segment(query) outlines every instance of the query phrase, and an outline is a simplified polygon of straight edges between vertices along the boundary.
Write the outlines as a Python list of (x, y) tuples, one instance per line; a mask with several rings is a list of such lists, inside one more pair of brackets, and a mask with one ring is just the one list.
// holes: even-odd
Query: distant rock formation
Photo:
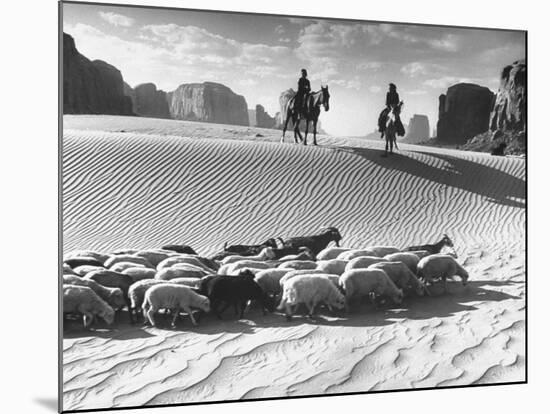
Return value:
[(265, 110), (263, 106), (258, 104), (257, 106), (256, 104), (255, 115), (256, 125), (257, 127), (266, 128), (274, 128), (276, 121), (274, 117), (269, 116), (269, 115)]
[(490, 120), (490, 129), (493, 131), (499, 130), (504, 131), (523, 131), (526, 126), (526, 109), (527, 93), (526, 82), (527, 72), (525, 60), (519, 60), (507, 66), (501, 71), (500, 85), (496, 97), (494, 107), (491, 113)]
[(146, 83), (136, 86), (133, 90), (133, 107), (136, 114), (140, 116), (160, 118), (171, 118), (170, 110), (167, 99), (167, 93), (161, 90), (157, 90), (156, 85), (152, 83)]
[(100, 60), (91, 61), (77, 51), (74, 40), (70, 35), (63, 33), (63, 114), (98, 114), (133, 115), (131, 98), (124, 94), (124, 83), (120, 71), (112, 65)]
[(254, 127), (256, 126), (256, 110), (254, 109), (248, 109), (248, 112), (249, 126)]
[[(288, 102), (291, 98), (295, 96), (296, 92), (291, 88), (282, 92), (279, 97), (279, 101), (280, 111), (275, 114), (275, 129), (283, 129), (286, 115), (286, 107)], [(319, 118), (317, 125), (317, 134), (328, 134), (321, 128), (321, 121)], [(293, 125), (292, 120), (289, 120), (287, 127), (287, 131), (293, 129)], [(301, 131), (305, 131), (305, 122), (302, 122), (300, 129)]]
[(453, 144), (463, 144), (476, 135), (488, 130), (489, 124), (489, 118), (494, 100), (494, 94), (487, 88), (475, 84), (465, 83), (460, 83), (450, 87), (447, 91), (447, 95), (443, 94), (439, 97), (439, 117), (437, 125), (437, 140), (442, 143)]
[(174, 91), (167, 94), (167, 98), (170, 110), (171, 116), (175, 119), (248, 126), (249, 124), (247, 105), (244, 97), (236, 94), (229, 88), (221, 84), (210, 82), (202, 83), (182, 84)]
[(429, 139), (430, 137), (429, 119), (426, 115), (414, 114), (409, 121), (407, 133), (404, 138), (404, 141), (411, 143), (423, 142)]

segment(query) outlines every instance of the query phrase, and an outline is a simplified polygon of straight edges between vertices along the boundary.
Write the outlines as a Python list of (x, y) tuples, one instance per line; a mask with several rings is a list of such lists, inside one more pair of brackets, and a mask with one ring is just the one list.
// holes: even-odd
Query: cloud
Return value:
[(373, 93), (378, 93), (383, 89), (379, 86), (374, 85), (369, 87), (369, 91)]
[(349, 80), (342, 79), (332, 80), (331, 83), (342, 87), (347, 89), (351, 89), (358, 90), (361, 88), (362, 84), (360, 80), (356, 75), (353, 79)]
[(452, 76), (444, 76), (444, 77), (432, 79), (429, 79), (423, 82), (423, 84), (432, 88), (441, 89), (446, 88), (455, 84), (460, 83), (477, 83), (481, 81), (481, 79), (477, 78), (460, 77)]
[(442, 65), (426, 62), (422, 62), (414, 61), (416, 62), (411, 62), (401, 67), (400, 72), (412, 78), (424, 75), (432, 74), (432, 75), (446, 72), (447, 68)]
[(119, 14), (111, 12), (101, 12), (100, 10), (99, 15), (102, 19), (115, 26), (127, 27), (131, 27), (135, 22), (132, 18)]
[(381, 62), (376, 61), (373, 61), (369, 62), (361, 62), (356, 65), (357, 70), (373, 70), (375, 71), (381, 69), (384, 64)]

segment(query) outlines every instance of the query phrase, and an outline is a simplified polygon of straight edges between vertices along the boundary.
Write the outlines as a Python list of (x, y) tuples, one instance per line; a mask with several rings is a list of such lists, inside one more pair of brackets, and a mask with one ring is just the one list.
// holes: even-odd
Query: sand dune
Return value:
[(114, 332), (100, 331), (90, 334), (69, 330), (64, 341), (64, 409), (69, 409), (410, 388), (517, 381), (525, 380), (525, 160), (461, 151), (401, 144), (397, 155), (381, 158), (382, 143), (351, 138), (321, 136), (317, 147), (278, 143), (281, 131), (144, 118), (92, 116), (64, 116), (63, 178), (64, 252), (76, 249), (114, 250), (118, 248), (157, 247), (166, 243), (188, 243), (205, 255), (216, 253), (225, 242), (242, 243), (313, 232), (325, 225), (336, 226), (344, 236), (343, 245), (360, 247), (375, 244), (405, 245), (436, 240), (444, 231), (453, 238), (461, 261), (470, 273), (472, 282), (466, 289), (454, 284), (450, 295), (405, 301), (402, 308), (377, 311), (366, 305), (359, 312), (343, 317), (320, 316), (315, 322), (299, 317), (290, 324), (277, 314), (264, 317), (255, 309), (244, 320), (234, 321), (230, 311), (224, 323), (206, 317), (200, 327), (176, 331), (118, 325)]

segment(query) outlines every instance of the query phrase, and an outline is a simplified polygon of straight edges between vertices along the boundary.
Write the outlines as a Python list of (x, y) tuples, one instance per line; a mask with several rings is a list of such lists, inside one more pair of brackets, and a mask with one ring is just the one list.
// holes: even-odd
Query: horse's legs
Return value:
[(306, 121), (305, 136), (303, 142), (304, 145), (307, 145), (307, 138), (309, 126), (309, 120), (307, 117), (305, 121)]
[(395, 137), (394, 139), (394, 134), (392, 134), (394, 133), (390, 134), (389, 138), (390, 154), (394, 153), (393, 152), (393, 145), (394, 141)]
[(295, 143), (298, 143), (297, 138), (298, 136), (300, 140), (302, 142), (303, 142), (303, 138), (299, 129), (301, 119), (299, 118), (298, 118), (295, 123), (294, 131), (295, 133)]
[(316, 137), (317, 129), (317, 119), (314, 119), (313, 124), (313, 145), (317, 145)]

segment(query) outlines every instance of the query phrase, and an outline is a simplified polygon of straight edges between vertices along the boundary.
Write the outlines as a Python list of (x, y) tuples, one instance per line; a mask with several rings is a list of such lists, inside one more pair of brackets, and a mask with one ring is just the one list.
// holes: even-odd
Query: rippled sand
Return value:
[(336, 317), (322, 314), (313, 321), (299, 316), (289, 324), (280, 314), (264, 316), (255, 308), (238, 322), (229, 310), (221, 322), (208, 315), (196, 329), (186, 319), (177, 331), (117, 324), (114, 329), (85, 332), (74, 327), (65, 331), (63, 365), (64, 409), (72, 409), (236, 399), (520, 381), (525, 380), (525, 161), (521, 159), (402, 144), (397, 155), (381, 158), (382, 143), (351, 138), (321, 136), (317, 147), (278, 143), (281, 132), (263, 129), (143, 118), (100, 116), (65, 116), (63, 164), (64, 251), (83, 248), (110, 251), (118, 248), (157, 247), (166, 243), (187, 242), (205, 256), (219, 251), (224, 242), (241, 243), (313, 232), (325, 225), (337, 226), (347, 247), (385, 244), (401, 246), (437, 240), (444, 231), (454, 240), (459, 258), (470, 273), (471, 282), (465, 289), (458, 283), (450, 285), (451, 294), (405, 301), (401, 308), (377, 310), (366, 304), (350, 315)]

